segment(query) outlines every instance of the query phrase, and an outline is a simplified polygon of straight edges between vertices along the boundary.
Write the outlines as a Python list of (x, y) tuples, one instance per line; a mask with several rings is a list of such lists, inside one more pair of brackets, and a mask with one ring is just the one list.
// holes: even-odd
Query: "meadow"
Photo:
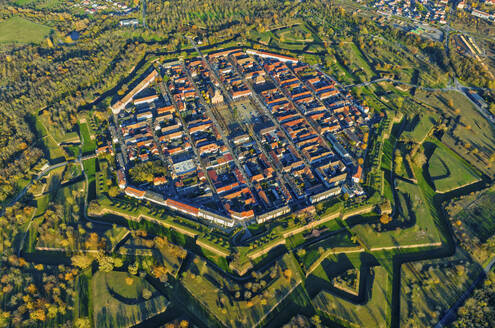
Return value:
[(0, 21), (0, 43), (17, 43), (21, 44), (32, 43), (39, 43), (42, 41), (50, 34), (51, 28), (47, 26), (40, 24), (34, 22), (26, 19), (19, 16), (13, 16), (5, 20)]

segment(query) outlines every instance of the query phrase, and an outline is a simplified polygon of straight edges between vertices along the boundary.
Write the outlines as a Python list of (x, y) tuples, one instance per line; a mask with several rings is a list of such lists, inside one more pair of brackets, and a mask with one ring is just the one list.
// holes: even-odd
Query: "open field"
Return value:
[(62, 148), (49, 132), (43, 119), (43, 115), (36, 117), (35, 126), (38, 134), (41, 138), (45, 147), (48, 153), (50, 163), (55, 163), (63, 161), (65, 158), (66, 154)]
[(345, 57), (350, 62), (348, 66), (354, 72), (359, 75), (361, 70), (364, 74), (363, 81), (369, 81), (375, 74), (370, 66), (368, 62), (363, 56), (360, 50), (359, 50), (354, 42), (344, 42), (342, 51), (344, 51)]
[(0, 22), (0, 43), (38, 43), (40, 42), (49, 35), (51, 28), (47, 26), (33, 22), (18, 16), (14, 16)]
[(350, 269), (355, 269), (360, 270), (362, 263), (362, 252), (355, 252), (353, 253), (349, 253), (333, 254), (324, 259), (307, 277), (305, 284), (307, 290), (310, 297), (313, 297), (323, 290), (332, 291), (336, 291), (332, 284), (332, 278), (337, 276)]
[[(97, 272), (93, 277), (91, 281), (91, 289), (92, 295), (95, 327), (130, 327), (165, 311), (169, 303), (167, 299), (156, 291), (149, 283), (142, 279), (130, 275), (126, 272)], [(151, 292), (151, 296), (147, 300), (146, 290)]]
[(50, 136), (43, 137), (43, 141), (48, 151), (49, 155), (49, 160), (51, 163), (55, 163), (62, 162), (65, 160), (65, 155), (66, 155), (62, 148), (55, 143), (54, 139)]
[(322, 249), (327, 250), (325, 249), (340, 247), (353, 247), (358, 246), (351, 241), (351, 237), (349, 232), (345, 231), (332, 236), (331, 236), (304, 248), (306, 250), (305, 254), (301, 260), (305, 269), (307, 269), (321, 256), (320, 251)]
[(428, 172), (432, 182), (436, 191), (442, 193), (447, 192), (460, 187), (466, 185), (479, 181), (480, 177), (475, 170), (444, 145), (439, 142), (430, 142), (428, 141), (423, 144), (425, 151), (431, 154), (428, 161)]
[(491, 124), (481, 115), (465, 95), (453, 91), (445, 92), (428, 92), (421, 90), (417, 90), (415, 97), (416, 100), (432, 107), (447, 118), (447, 131), (442, 138), (442, 142), (452, 149), (470, 163), (481, 171), (490, 176), (495, 175), (495, 165), (489, 165), (489, 158), (495, 151), (495, 130)]
[(305, 26), (301, 25), (296, 25), (290, 28), (276, 30), (274, 33), (278, 38), (281, 42), (300, 43), (307, 43), (314, 42), (315, 40), (312, 34)]

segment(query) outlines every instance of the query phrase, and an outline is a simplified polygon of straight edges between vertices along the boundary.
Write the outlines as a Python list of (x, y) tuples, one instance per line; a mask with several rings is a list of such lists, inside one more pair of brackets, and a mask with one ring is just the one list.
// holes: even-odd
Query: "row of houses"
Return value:
[[(158, 75), (158, 71), (152, 71), (111, 108), (119, 117), (118, 128), (129, 164), (118, 171), (119, 186), (129, 196), (154, 202), (182, 214), (198, 219), (207, 220), (226, 227), (232, 227), (240, 221), (256, 220), (260, 223), (291, 213), (291, 209), (319, 202), (349, 190), (360, 190), (351, 186), (360, 181), (361, 167), (356, 164), (355, 155), (360, 152), (347, 149), (353, 147), (365, 150), (363, 129), (369, 119), (366, 107), (358, 105), (349, 94), (342, 93), (331, 79), (312, 67), (289, 57), (264, 52), (235, 49), (207, 55), (207, 59), (197, 58), (169, 64), (163, 67), (163, 88), (156, 88), (153, 83)], [(154, 177), (153, 182), (136, 188), (125, 172), (135, 163), (152, 159), (162, 161), (167, 173)], [(239, 106), (241, 122), (223, 117), (222, 112), (233, 106)], [(224, 102), (228, 96), (229, 107)], [(261, 107), (254, 100), (261, 100)]]

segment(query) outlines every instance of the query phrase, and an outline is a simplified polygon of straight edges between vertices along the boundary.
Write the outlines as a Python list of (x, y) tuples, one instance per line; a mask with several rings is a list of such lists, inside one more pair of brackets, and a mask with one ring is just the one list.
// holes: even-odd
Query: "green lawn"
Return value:
[(320, 256), (319, 250), (323, 249), (324, 250), (331, 248), (342, 247), (354, 247), (359, 246), (351, 241), (351, 234), (347, 231), (343, 231), (343, 232), (336, 234), (317, 242), (305, 247), (306, 253), (301, 260), (305, 269), (308, 269)]
[(56, 163), (61, 162), (65, 160), (65, 153), (61, 147), (55, 143), (55, 142), (51, 136), (47, 136), (43, 138), (43, 141), (48, 151), (49, 155), (49, 161), (52, 163)]
[[(429, 198), (421, 188), (417, 185), (400, 180), (396, 180), (398, 193), (403, 197), (399, 197), (401, 203), (400, 205), (404, 212), (399, 219), (404, 221), (405, 227), (383, 232), (379, 232), (374, 229), (368, 224), (360, 224), (350, 228), (353, 232), (357, 233), (361, 241), (369, 248), (412, 245), (419, 245), (440, 242), (442, 238), (436, 226), (437, 216), (432, 204), (433, 200)], [(403, 203), (406, 199), (407, 203)]]
[(350, 66), (355, 66), (363, 70), (366, 75), (367, 80), (368, 80), (375, 75), (367, 60), (363, 56), (361, 52), (358, 48), (354, 42), (345, 42), (343, 49), (346, 55), (346, 58), (351, 62)]
[(51, 28), (47, 26), (33, 22), (24, 18), (18, 16), (14, 16), (0, 22), (0, 43), (38, 43), (40, 42), (49, 35)]
[(428, 161), (428, 171), (435, 189), (438, 192), (443, 193), (480, 180), (480, 175), (466, 162), (441, 143), (432, 139), (432, 142), (427, 141), (424, 145), (428, 152), (434, 151), (433, 152)]
[(84, 170), (88, 180), (88, 200), (96, 199), (96, 158), (89, 158), (91, 159), (84, 160), (83, 163)]
[(297, 24), (293, 26), (269, 31), (261, 32), (254, 30), (249, 31), (249, 37), (253, 40), (262, 44), (269, 45), (283, 49), (297, 51), (317, 52), (323, 50), (320, 39), (315, 34), (310, 31), (310, 29), (303, 24)]
[(426, 136), (429, 132), (435, 125), (437, 118), (434, 113), (430, 113), (424, 114), (420, 113), (410, 120), (404, 129), (403, 135), (406, 139), (410, 139), (418, 143), (423, 141)]
[(369, 299), (364, 305), (356, 304), (330, 293), (325, 290), (320, 291), (313, 299), (312, 301), (316, 308), (330, 318), (347, 325), (370, 328), (377, 327), (388, 327), (389, 324), (387, 316), (392, 301), (389, 295), (388, 289), (391, 288), (389, 281), (389, 276), (386, 270), (382, 267), (373, 267), (374, 275), (372, 281), (372, 287)]
[(275, 35), (279, 38), (281, 42), (300, 43), (311, 43), (315, 41), (312, 32), (303, 25), (296, 25), (290, 28), (281, 29), (274, 32)]
[[(94, 327), (128, 327), (133, 326), (166, 310), (169, 303), (165, 296), (158, 293), (149, 283), (142, 279), (130, 275), (126, 272), (97, 272), (93, 277), (91, 281), (91, 286), (93, 306)], [(149, 290), (152, 294), (151, 298), (147, 300), (142, 296), (145, 289)], [(131, 286), (126, 282), (126, 278), (130, 278), (132, 282)]]
[(306, 288), (310, 297), (314, 297), (323, 290), (327, 290), (328, 291), (333, 289), (332, 278), (339, 275), (349, 269), (360, 269), (362, 264), (361, 258), (364, 254), (358, 251), (357, 253), (339, 254), (335, 255), (333, 254), (324, 259), (309, 275), (305, 283)]
[(36, 130), (38, 134), (43, 142), (48, 152), (49, 160), (52, 163), (56, 163), (64, 160), (66, 155), (61, 146), (59, 146), (57, 142), (48, 131), (42, 119), (42, 116), (37, 116), (35, 123)]
[(80, 134), (81, 136), (81, 141), (83, 142), (82, 149), (82, 153), (85, 154), (91, 154), (95, 152), (96, 148), (96, 143), (93, 136), (93, 138), (90, 137), (92, 136), (88, 123), (79, 123)]
[[(448, 126), (448, 130), (442, 138), (442, 142), (466, 159), (471, 164), (483, 172), (491, 176), (495, 176), (495, 165), (488, 165), (488, 159), (495, 151), (495, 130), (491, 124), (481, 115), (465, 95), (454, 91), (446, 92), (433, 92), (418, 90), (415, 95), (415, 100), (427, 104), (447, 116), (451, 122)], [(449, 102), (454, 105), (452, 109), (449, 105)], [(468, 143), (469, 147), (464, 146)]]

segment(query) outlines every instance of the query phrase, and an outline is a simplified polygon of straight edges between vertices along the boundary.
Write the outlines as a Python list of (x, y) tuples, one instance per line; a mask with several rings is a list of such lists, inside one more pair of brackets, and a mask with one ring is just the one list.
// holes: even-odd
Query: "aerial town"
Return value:
[[(370, 127), (370, 117), (367, 107), (361, 105), (348, 94), (341, 92), (334, 81), (316, 68), (290, 57), (258, 51), (235, 49), (209, 54), (206, 60), (197, 58), (167, 63), (154, 70), (112, 107), (116, 126), (111, 128), (113, 138), (119, 140), (123, 148), (116, 154), (119, 165), (119, 185), (129, 196), (148, 199), (188, 216), (209, 220), (216, 224), (228, 227), (253, 221), (261, 223), (344, 193), (352, 197), (364, 194), (359, 184), (363, 172), (362, 163)], [(159, 159), (167, 169), (167, 175), (155, 177), (153, 184), (133, 186), (125, 172), (137, 162), (145, 162)], [(98, 148), (99, 152), (112, 151), (106, 146)]]
[(0, 2), (0, 266), (0, 328), (153, 328), (495, 328), (495, 0), (249, 0), (4, 0)]
[[(411, 19), (418, 22), (437, 23), (444, 25), (447, 23), (447, 15), (449, 10), (451, 10), (448, 0), (420, 0), (418, 1), (388, 0), (373, 1), (373, 7), (377, 9), (379, 13), (387, 15), (394, 15)], [(460, 11), (465, 11), (469, 13), (473, 16), (487, 20), (494, 20), (495, 16), (491, 13), (480, 10), (465, 1), (454, 1), (454, 8)], [(491, 0), (487, 0), (482, 2), (489, 8), (495, 5), (495, 1)]]

